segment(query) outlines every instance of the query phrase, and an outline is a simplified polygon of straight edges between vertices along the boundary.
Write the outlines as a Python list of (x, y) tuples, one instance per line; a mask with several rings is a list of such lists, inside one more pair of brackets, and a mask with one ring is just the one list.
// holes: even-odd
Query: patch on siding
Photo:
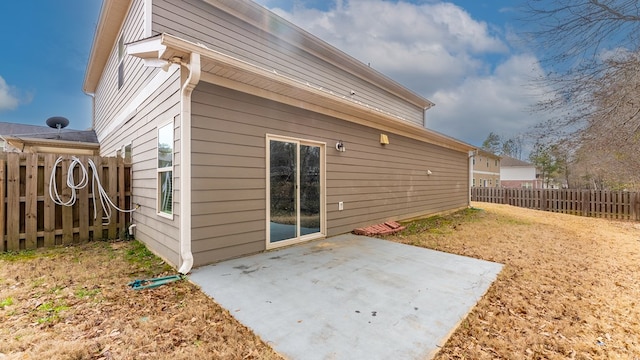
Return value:
[(393, 221), (389, 221), (383, 223), (361, 228), (357, 228), (353, 230), (353, 233), (357, 235), (373, 236), (380, 235), (387, 235), (395, 233), (401, 231), (406, 228), (397, 222)]

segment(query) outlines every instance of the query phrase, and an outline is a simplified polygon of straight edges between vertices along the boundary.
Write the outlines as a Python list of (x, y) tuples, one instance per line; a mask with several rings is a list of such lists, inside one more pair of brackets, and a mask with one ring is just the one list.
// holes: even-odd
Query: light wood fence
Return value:
[[(94, 199), (91, 180), (94, 172), (89, 168), (89, 158), (95, 163), (101, 184), (113, 203), (122, 209), (129, 209), (131, 205), (131, 178), (130, 165), (124, 163), (123, 159), (114, 157), (104, 158), (97, 156), (77, 156), (87, 170), (89, 177), (88, 185), (77, 191), (77, 200), (73, 206), (62, 206), (54, 203), (50, 195), (50, 178), (59, 155), (48, 154), (5, 153), (0, 157), (0, 199), (4, 199), (4, 206), (0, 206), (0, 232), (3, 252), (85, 242), (92, 240), (117, 238), (125, 229), (130, 220), (130, 214), (112, 210), (111, 219), (105, 219), (97, 189)], [(55, 167), (55, 182), (61, 199), (65, 201), (69, 199), (72, 191), (67, 185), (67, 176), (72, 161), (70, 155), (60, 155), (64, 160)], [(75, 167), (73, 176), (77, 184), (81, 179), (80, 167)], [(94, 220), (94, 200), (97, 210), (97, 215)]]
[(473, 187), (471, 191), (471, 201), (505, 204), (532, 209), (592, 217), (626, 220), (640, 220), (640, 193), (624, 191), (590, 190), (555, 189), (526, 189)]

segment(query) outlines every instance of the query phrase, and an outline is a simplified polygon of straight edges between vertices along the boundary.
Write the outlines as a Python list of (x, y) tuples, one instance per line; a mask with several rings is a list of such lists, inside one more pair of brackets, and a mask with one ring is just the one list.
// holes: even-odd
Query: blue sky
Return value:
[(0, 1), (0, 30), (3, 35), (4, 58), (0, 62), (0, 121), (21, 123), (44, 126), (47, 118), (53, 116), (66, 116), (70, 121), (70, 128), (85, 129), (91, 127), (91, 99), (81, 91), (86, 65), (101, 4), (101, 0), (24, 0), (22, 1)]
[[(428, 112), (428, 127), (476, 145), (480, 144), (490, 131), (509, 137), (519, 134), (538, 121), (528, 110), (544, 93), (544, 89), (527, 90), (527, 83), (531, 76), (541, 72), (537, 58), (518, 42), (517, 27), (511, 7), (516, 2), (505, 0), (455, 0), (448, 2), (433, 0), (392, 1), (386, 0), (256, 0), (261, 4), (290, 21), (353, 56), (436, 103), (435, 107)], [(29, 0), (25, 1), (1, 1), (0, 6), (0, 29), (3, 33), (4, 57), (0, 64), (0, 121), (42, 125), (50, 116), (66, 116), (71, 122), (70, 128), (87, 130), (91, 125), (91, 99), (81, 91), (85, 70), (102, 0)]]

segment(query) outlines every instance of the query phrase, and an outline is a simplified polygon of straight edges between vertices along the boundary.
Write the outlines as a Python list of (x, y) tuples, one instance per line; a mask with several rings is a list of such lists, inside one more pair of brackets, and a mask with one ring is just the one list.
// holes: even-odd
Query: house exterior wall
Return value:
[[(326, 143), (326, 176), (327, 236), (350, 232), (354, 228), (393, 219), (405, 219), (468, 206), (469, 165), (467, 152), (451, 150), (388, 133), (390, 144), (384, 146), (379, 144), (380, 134), (378, 130), (201, 82), (192, 95), (192, 162), (192, 248), (196, 266), (264, 250), (266, 246), (266, 158), (265, 139), (267, 134), (298, 138)], [(338, 152), (334, 147), (337, 140), (342, 140), (347, 148), (347, 152)], [(344, 211), (338, 211), (339, 201), (344, 202)]]
[(532, 181), (536, 179), (536, 171), (535, 167), (503, 167), (500, 171), (500, 173), (502, 180), (528, 180)]
[[(180, 71), (176, 65), (167, 71), (145, 67), (142, 60), (131, 56), (124, 56), (124, 81), (122, 87), (118, 89), (118, 66), (120, 61), (118, 51), (118, 40), (111, 47), (110, 55), (95, 92), (94, 127), (100, 143), (100, 150), (102, 156), (113, 156), (125, 145), (131, 145), (132, 177), (132, 203), (141, 205), (139, 209), (132, 214), (132, 222), (136, 224), (136, 237), (147, 244), (154, 252), (176, 267), (179, 262), (179, 157), (178, 146), (180, 138), (179, 124), (180, 106)], [(158, 126), (173, 120), (175, 129), (174, 140), (175, 155), (174, 160), (174, 215), (172, 219), (157, 215), (157, 136)], [(123, 35), (125, 44), (145, 37), (145, 6), (149, 0), (133, 0), (118, 36)]]
[(504, 166), (500, 169), (501, 183), (503, 187), (514, 188), (541, 188), (541, 182), (537, 179), (535, 167), (506, 167)]
[[(424, 121), (424, 109), (381, 89), (364, 79), (342, 69), (328, 61), (333, 54), (311, 54), (299, 36), (301, 30), (292, 26), (262, 7), (245, 0), (236, 0), (232, 2), (242, 5), (245, 12), (257, 11), (264, 14), (264, 23), (247, 22), (223, 10), (231, 11), (226, 1), (216, 1), (214, 7), (206, 1), (198, 0), (172, 1), (166, 0), (153, 0), (153, 34), (165, 32), (196, 43), (200, 43), (210, 48), (277, 73), (329, 90), (338, 95), (351, 96), (351, 91), (355, 92), (354, 99), (363, 103), (401, 117), (405, 120), (422, 126)], [(367, 67), (368, 74), (380, 74)]]
[[(266, 135), (271, 134), (326, 143), (326, 235), (330, 236), (351, 231), (357, 227), (392, 219), (404, 219), (468, 206), (469, 171), (468, 150), (454, 150), (385, 131), (391, 142), (387, 146), (379, 145), (380, 131), (354, 122), (350, 122), (295, 107), (221, 87), (201, 81), (193, 94), (192, 141), (186, 146), (191, 148), (192, 176), (186, 186), (191, 185), (191, 246), (197, 266), (266, 249)], [(133, 56), (120, 57), (118, 39), (122, 35), (126, 44), (164, 32), (205, 46), (293, 79), (347, 96), (353, 91), (353, 101), (422, 126), (424, 109), (417, 105), (428, 101), (399, 88), (381, 75), (359, 63), (343, 66), (331, 60), (331, 51), (308, 42), (297, 44), (294, 39), (301, 31), (253, 3), (245, 0), (189, 0), (179, 1), (157, 0), (130, 0), (130, 7), (97, 84), (91, 81), (95, 88), (94, 111), (94, 128), (101, 145), (101, 155), (112, 156), (125, 145), (131, 145), (133, 202), (142, 206), (131, 216), (136, 226), (136, 237), (147, 244), (150, 249), (176, 267), (180, 266), (180, 198), (181, 90), (186, 70), (174, 64), (167, 72), (145, 66), (142, 60)], [(173, 216), (164, 217), (157, 214), (158, 190), (157, 127), (170, 121), (174, 123)], [(248, 22), (244, 15), (230, 11), (239, 4), (266, 17), (265, 23)], [(124, 84), (118, 87), (118, 66), (124, 61)], [(337, 152), (333, 146), (341, 139), (348, 148), (346, 153)], [(338, 211), (337, 202), (344, 202), (344, 211)]]
[(472, 186), (479, 187), (499, 187), (501, 183), (500, 157), (481, 152), (474, 156), (473, 163), (473, 175)]

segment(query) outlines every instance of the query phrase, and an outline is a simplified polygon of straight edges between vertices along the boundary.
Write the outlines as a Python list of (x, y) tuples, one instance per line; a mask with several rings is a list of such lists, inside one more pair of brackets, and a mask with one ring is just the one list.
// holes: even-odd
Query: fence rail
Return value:
[(474, 201), (504, 204), (539, 210), (592, 217), (626, 220), (640, 220), (640, 193), (623, 191), (591, 190), (556, 189), (526, 189), (473, 187), (471, 191), (471, 200)]
[[(70, 198), (72, 190), (67, 184), (67, 175), (70, 170), (71, 156), (62, 154), (63, 161), (56, 165), (59, 155), (48, 154), (7, 153), (0, 158), (0, 199), (4, 199), (4, 206), (0, 206), (0, 232), (3, 252), (85, 242), (92, 240), (118, 237), (130, 221), (130, 214), (113, 211), (111, 219), (105, 219), (97, 189), (94, 198), (91, 181), (94, 172), (88, 166), (89, 158), (95, 163), (100, 181), (112, 202), (122, 208), (129, 208), (131, 201), (131, 182), (130, 165), (124, 163), (123, 159), (114, 157), (104, 158), (97, 156), (78, 156), (80, 161), (87, 169), (89, 177), (89, 184), (77, 191), (77, 198), (73, 206), (63, 206), (55, 204), (49, 193), (50, 178), (55, 166), (55, 183), (61, 198), (65, 201)], [(77, 184), (81, 179), (80, 168), (75, 166), (73, 176)], [(97, 209), (97, 214), (94, 220), (94, 201)]]

